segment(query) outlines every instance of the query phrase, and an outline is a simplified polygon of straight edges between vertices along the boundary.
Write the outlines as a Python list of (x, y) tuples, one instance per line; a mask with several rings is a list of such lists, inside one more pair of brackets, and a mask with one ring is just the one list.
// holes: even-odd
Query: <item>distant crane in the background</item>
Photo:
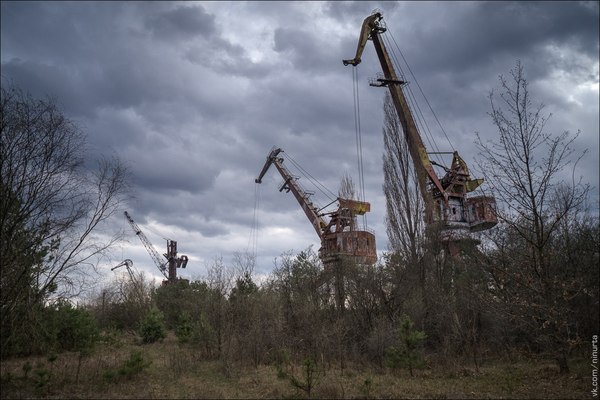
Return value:
[[(149, 294), (148, 287), (145, 286), (143, 275), (137, 274), (133, 267), (133, 263), (131, 259), (126, 259), (110, 270), (113, 271), (125, 266), (130, 278), (130, 285), (120, 285), (120, 290), (123, 301), (130, 302), (132, 301), (140, 306), (145, 307), (149, 305)], [(105, 291), (103, 294), (103, 309), (104, 311), (105, 295)]]
[(166, 260), (165, 262), (142, 231), (129, 214), (125, 210), (124, 214), (129, 223), (136, 234), (140, 239), (153, 260), (161, 273), (168, 279), (162, 282), (163, 284), (176, 282), (177, 278), (177, 268), (184, 268), (187, 266), (188, 258), (186, 255), (177, 256), (177, 242), (172, 240), (167, 239), (167, 253), (163, 254)]
[(134, 282), (135, 284), (135, 278), (132, 270), (133, 264), (132, 260), (128, 259), (126, 259), (116, 266), (110, 269), (113, 271), (121, 267), (125, 266), (130, 277), (133, 283)]

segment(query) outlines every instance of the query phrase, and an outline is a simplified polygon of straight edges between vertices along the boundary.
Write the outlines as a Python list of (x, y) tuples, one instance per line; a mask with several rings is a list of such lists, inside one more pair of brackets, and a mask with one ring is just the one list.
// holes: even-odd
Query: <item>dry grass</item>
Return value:
[[(75, 380), (78, 357), (73, 353), (60, 354), (53, 363), (45, 357), (34, 357), (7, 360), (1, 363), (2, 398), (117, 398), (121, 399), (134, 398), (142, 399), (165, 398), (189, 399), (272, 398), (304, 398), (307, 394), (296, 389), (286, 379), (277, 379), (277, 369), (272, 366), (246, 367), (201, 359), (193, 349), (179, 346), (172, 335), (160, 344), (140, 345), (133, 336), (119, 338), (119, 342), (111, 345), (102, 345), (82, 364), (79, 382)], [(334, 368), (323, 371), (312, 394), (313, 398), (433, 398), (437, 399), (466, 398), (588, 398), (591, 385), (591, 373), (585, 361), (572, 363), (572, 373), (568, 376), (560, 376), (556, 368), (550, 363), (521, 362), (513, 364), (498, 362), (483, 367), (477, 373), (471, 369), (459, 367), (443, 368), (432, 364), (430, 369), (419, 371), (414, 378), (404, 371), (379, 371), (366, 367), (355, 366), (341, 370)], [(117, 370), (129, 357), (132, 351), (141, 351), (145, 360), (151, 361), (151, 366), (136, 375), (110, 380), (105, 377), (107, 370)], [(27, 362), (32, 368), (26, 375), (23, 367)]]

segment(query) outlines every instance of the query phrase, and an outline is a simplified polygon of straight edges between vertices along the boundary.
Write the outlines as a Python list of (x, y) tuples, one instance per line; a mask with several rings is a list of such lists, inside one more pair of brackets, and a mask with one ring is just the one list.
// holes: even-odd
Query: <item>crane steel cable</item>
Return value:
[[(407, 98), (409, 109), (412, 110), (418, 130), (424, 134), (430, 149), (433, 149), (436, 153), (440, 153), (440, 150), (434, 138), (433, 134), (421, 109), (414, 93), (412, 90), (410, 85), (406, 85), (406, 90)], [(389, 53), (394, 61), (394, 64), (400, 72), (404, 81), (406, 75), (401, 65), (387, 36), (385, 33), (382, 37), (383, 41), (386, 42), (386, 47), (390, 49)], [(433, 154), (439, 163), (444, 163), (439, 154)], [(418, 82), (413, 73), (413, 77), (418, 86)], [(403, 57), (405, 63), (410, 71), (408, 64)], [(399, 49), (397, 50), (402, 54)], [(423, 96), (425, 95), (421, 92)]]
[(258, 236), (258, 231), (260, 203), (260, 184), (256, 183), (255, 182), (254, 200), (254, 206), (252, 223), (251, 230), (246, 251), (248, 253), (255, 259), (257, 254)]
[[(364, 170), (362, 152), (362, 137), (360, 115), (360, 104), (358, 78), (358, 69), (356, 65), (352, 67), (353, 75), (353, 87), (354, 109), (355, 134), (356, 138), (356, 147), (359, 181), (358, 200), (364, 201), (365, 199)], [(363, 228), (366, 229), (367, 221), (366, 212), (363, 216)]]
[(390, 31), (389, 34), (394, 44), (408, 68), (409, 71), (427, 104), (444, 135), (450, 146), (454, 151), (455, 149), (446, 132), (429, 102), (416, 78), (411, 69), (403, 54), (399, 48), (396, 41)]
[(150, 232), (164, 240), (169, 241), (171, 241), (171, 239), (165, 237), (161, 234), (152, 228), (150, 228), (149, 223), (147, 224), (145, 224), (144, 228), (145, 230)]
[(334, 200), (337, 199), (337, 195), (336, 195), (324, 185), (315, 178), (298, 163), (294, 159), (287, 151), (286, 153), (287, 159), (299, 170), (301, 174), (309, 180), (315, 187), (319, 191), (330, 200)]
[[(439, 150), (427, 123), (422, 111), (410, 85), (406, 85), (404, 92), (406, 93), (407, 105), (413, 114), (415, 123), (419, 132), (423, 133), (430, 148), (439, 152)], [(406, 82), (406, 74), (403, 69), (402, 65), (399, 61), (389, 40), (385, 34), (381, 35), (381, 37), (389, 51), (388, 52), (393, 62), (393, 64), (400, 72), (401, 79)]]

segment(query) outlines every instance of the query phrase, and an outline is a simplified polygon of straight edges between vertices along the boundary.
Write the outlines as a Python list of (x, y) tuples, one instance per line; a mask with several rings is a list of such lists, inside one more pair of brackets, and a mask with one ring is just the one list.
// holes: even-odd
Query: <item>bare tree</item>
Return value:
[[(557, 135), (549, 134), (545, 130), (550, 115), (543, 115), (544, 104), (533, 106), (522, 66), (518, 61), (515, 68), (510, 71), (510, 79), (500, 76), (501, 92), (498, 98), (494, 92), (490, 93), (491, 118), (499, 133), (498, 140), (484, 142), (478, 135), (477, 144), (483, 159), (480, 163), (487, 181), (499, 201), (498, 218), (503, 224), (503, 230), (495, 236), (495, 260), (486, 263), (494, 279), (493, 286), (496, 298), (505, 300), (505, 311), (510, 313), (513, 321), (519, 321), (541, 346), (554, 355), (562, 372), (568, 372), (567, 358), (573, 338), (568, 316), (568, 296), (565, 291), (565, 280), (568, 276), (569, 265), (558, 266), (554, 261), (556, 238), (563, 221), (573, 217), (584, 204), (590, 188), (575, 177), (575, 166), (585, 152), (576, 155), (573, 145), (579, 133), (573, 135), (566, 131)], [(570, 181), (565, 180), (564, 172), (571, 173)]]
[(231, 316), (227, 307), (227, 299), (231, 292), (233, 284), (234, 276), (233, 271), (224, 265), (222, 258), (218, 257), (207, 268), (207, 280), (208, 286), (211, 292), (211, 297), (208, 303), (208, 312), (211, 323), (215, 330), (218, 354), (222, 361), (226, 363), (230, 357), (231, 341), (231, 335), (227, 335), (227, 327), (231, 325)]
[(236, 275), (236, 279), (250, 277), (253, 275), (256, 262), (256, 255), (248, 252), (239, 251), (233, 253), (233, 263)]
[(106, 328), (111, 326), (131, 330), (137, 329), (141, 320), (151, 307), (152, 299), (152, 293), (155, 288), (152, 280), (147, 278), (143, 272), (138, 272), (132, 269), (131, 274), (122, 271), (114, 276), (112, 280), (101, 286), (93, 293), (89, 297), (86, 303), (88, 308), (92, 309), (101, 328)]
[(340, 187), (338, 192), (338, 196), (344, 199), (358, 199), (354, 183), (351, 176), (347, 173), (345, 173), (340, 182)]
[(404, 304), (413, 302), (411, 313), (423, 308), (424, 317), (418, 319), (421, 325), (425, 320), (428, 307), (428, 297), (426, 291), (426, 263), (424, 259), (426, 233), (424, 221), (425, 205), (419, 185), (417, 176), (399, 118), (390, 95), (386, 94), (384, 105), (384, 124), (383, 131), (385, 151), (383, 157), (384, 183), (383, 187), (387, 209), (386, 226), (391, 251), (386, 260), (386, 268), (389, 281), (391, 285), (387, 293), (381, 292), (383, 302), (390, 318), (397, 318), (402, 312)]
[[(579, 134), (571, 135), (567, 130), (558, 135), (547, 134), (544, 127), (551, 115), (543, 115), (544, 104), (534, 107), (531, 101), (522, 65), (518, 62), (511, 72), (512, 82), (507, 81), (505, 77), (500, 76), (500, 81), (503, 91), (500, 95), (500, 104), (497, 103), (493, 92), (489, 95), (491, 108), (490, 116), (499, 133), (499, 140), (495, 142), (483, 142), (478, 135), (477, 144), (484, 159), (482, 163), (488, 183), (504, 207), (498, 210), (499, 219), (513, 227), (524, 240), (532, 246), (531, 258), (537, 271), (542, 274), (546, 263), (544, 251), (546, 246), (563, 218), (567, 217), (570, 212), (580, 207), (587, 198), (589, 186), (575, 179), (575, 165), (570, 167), (576, 152), (572, 146)], [(571, 168), (571, 182), (565, 182), (560, 175)], [(585, 151), (577, 156), (577, 161), (584, 156)]]
[[(119, 236), (100, 231), (102, 224), (113, 215), (123, 200), (126, 192), (126, 170), (117, 158), (101, 159), (94, 170), (85, 169), (85, 137), (78, 127), (61, 112), (53, 99), (37, 100), (15, 87), (2, 87), (0, 101), (0, 210), (1, 288), (2, 326), (4, 330), (18, 320), (24, 321), (23, 312), (31, 309), (32, 304), (39, 304), (52, 295), (64, 297), (77, 293), (100, 257), (118, 240)], [(3, 333), (3, 339), (10, 337)]]
[(415, 170), (399, 120), (389, 94), (386, 94), (384, 106), (384, 126), (383, 130), (385, 151), (383, 158), (384, 172), (384, 193), (386, 198), (387, 214), (387, 232), (392, 252), (401, 254), (406, 261), (414, 263), (422, 257), (425, 230), (423, 218), (424, 212), (424, 201), (421, 195)]

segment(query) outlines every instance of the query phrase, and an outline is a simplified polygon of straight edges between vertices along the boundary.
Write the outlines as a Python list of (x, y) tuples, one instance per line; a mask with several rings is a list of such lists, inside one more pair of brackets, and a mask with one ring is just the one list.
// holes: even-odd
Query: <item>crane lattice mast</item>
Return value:
[(140, 239), (149, 254), (158, 268), (161, 273), (168, 279), (169, 277), (166, 271), (167, 270), (166, 265), (168, 261), (163, 261), (163, 260), (152, 244), (145, 235), (126, 210), (124, 214), (135, 233)]

